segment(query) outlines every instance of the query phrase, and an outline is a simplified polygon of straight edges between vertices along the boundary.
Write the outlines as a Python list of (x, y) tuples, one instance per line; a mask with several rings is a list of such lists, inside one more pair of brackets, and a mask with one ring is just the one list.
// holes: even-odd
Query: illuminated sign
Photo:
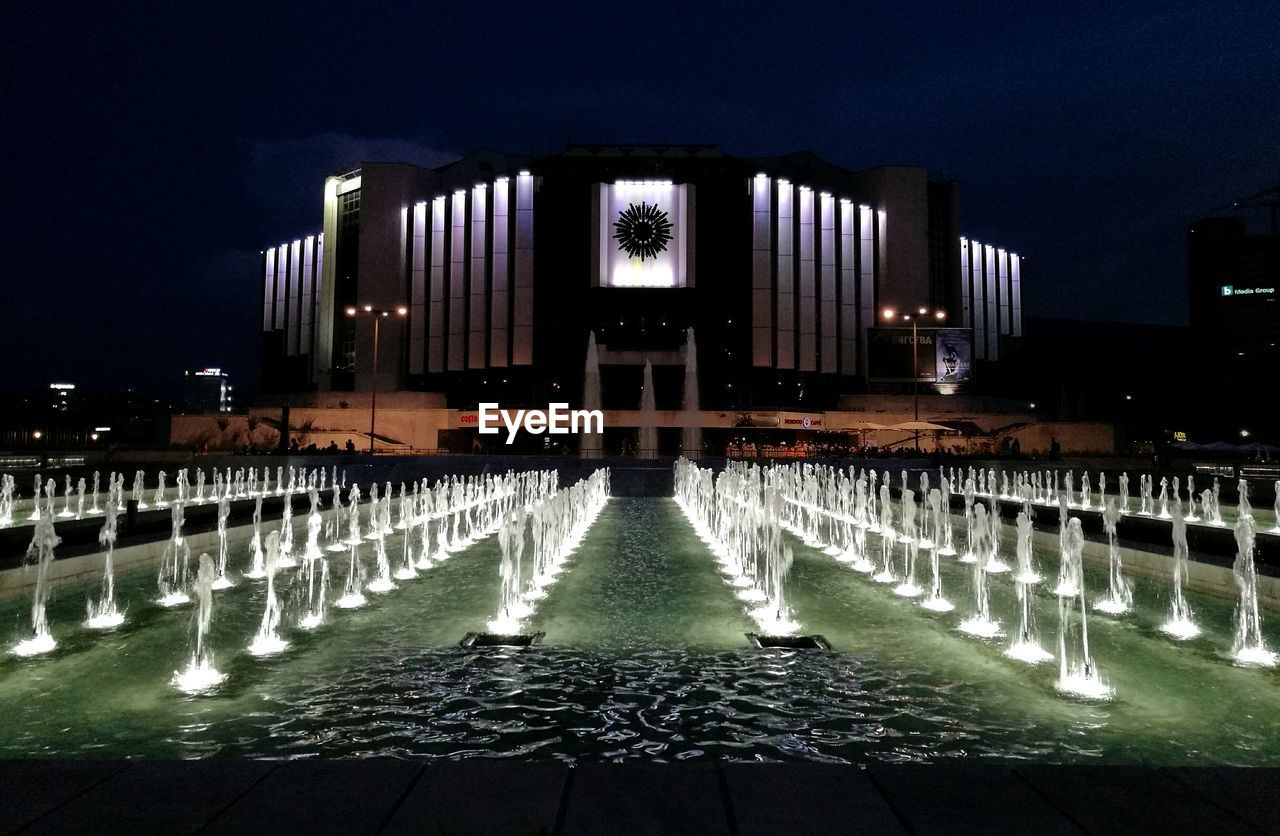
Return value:
[(1188, 441), (1186, 432), (1182, 431), (1173, 431), (1173, 437), (1174, 441), (1179, 442), (1184, 442)]
[(66, 391), (74, 390), (77, 386), (72, 383), (50, 383), (49, 388), (53, 390)]
[(968, 383), (972, 378), (972, 333), (969, 329), (951, 328), (918, 328), (913, 342), (913, 330), (908, 327), (881, 328), (868, 329), (868, 350), (869, 376), (872, 380), (889, 381), (915, 381), (953, 386)]
[(667, 288), (692, 286), (692, 253), (693, 243), (690, 200), (692, 187), (667, 180), (620, 180), (610, 184), (596, 184), (593, 199), (594, 226), (593, 251), (597, 261), (594, 285), (602, 287)]

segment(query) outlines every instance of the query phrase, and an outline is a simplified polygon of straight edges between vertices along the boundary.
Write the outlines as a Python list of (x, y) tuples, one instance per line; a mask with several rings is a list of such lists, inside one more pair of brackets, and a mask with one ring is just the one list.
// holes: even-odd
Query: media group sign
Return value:
[(1256, 288), (1242, 287), (1238, 288), (1232, 285), (1223, 285), (1221, 288), (1221, 297), (1273, 297), (1276, 291), (1274, 287), (1254, 287)]

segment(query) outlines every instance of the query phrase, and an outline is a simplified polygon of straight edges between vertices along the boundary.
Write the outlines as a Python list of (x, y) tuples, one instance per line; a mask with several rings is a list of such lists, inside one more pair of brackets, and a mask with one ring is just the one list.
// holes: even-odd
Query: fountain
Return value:
[(1132, 586), (1123, 576), (1121, 556), (1117, 540), (1117, 526), (1120, 514), (1113, 501), (1108, 501), (1102, 516), (1104, 529), (1108, 539), (1109, 557), (1109, 592), (1107, 597), (1095, 601), (1095, 609), (1106, 614), (1116, 616), (1128, 613), (1132, 607)]
[(55, 531), (51, 509), (46, 509), (34, 526), (33, 538), (26, 552), (26, 562), (35, 562), (37, 570), (36, 582), (34, 586), (31, 613), (32, 636), (19, 642), (11, 648), (11, 653), (17, 656), (26, 657), (47, 653), (55, 649), (56, 642), (49, 628), (46, 612), (46, 605), (50, 590), (48, 572), (54, 558), (54, 550), (60, 540)]
[(157, 486), (152, 503), (154, 507), (159, 508), (167, 507), (169, 503), (166, 496), (166, 472), (162, 470), (158, 474)]
[(279, 530), (280, 547), (279, 560), (279, 569), (295, 568), (298, 564), (297, 560), (292, 556), (294, 535), (292, 505), (293, 492), (291, 489), (284, 492), (284, 496), (281, 526)]
[(124, 612), (117, 609), (114, 597), (114, 576), (113, 557), (114, 545), (117, 538), (117, 512), (115, 503), (110, 496), (106, 506), (106, 515), (99, 536), (99, 542), (104, 548), (104, 565), (101, 597), (96, 601), (90, 600), (87, 604), (87, 616), (84, 627), (96, 630), (110, 630), (120, 626), (124, 621)]
[(219, 545), (217, 564), (217, 577), (214, 582), (213, 589), (218, 590), (231, 588), (235, 585), (227, 573), (228, 554), (227, 549), (227, 523), (230, 512), (230, 502), (226, 495), (219, 498), (217, 509), (217, 530)]
[[(937, 612), (950, 612), (955, 606), (943, 596), (942, 581), (940, 571), (940, 561), (941, 545), (938, 541), (937, 533), (940, 529), (942, 513), (941, 506), (941, 491), (934, 489), (929, 492), (927, 502), (930, 515), (932, 517), (935, 536), (930, 552), (932, 578), (929, 596), (920, 604), (926, 609)], [(946, 480), (942, 479), (942, 484), (946, 486)]]
[(277, 654), (288, 648), (288, 643), (279, 636), (278, 630), (281, 619), (280, 604), (276, 595), (274, 583), (280, 556), (279, 533), (275, 531), (268, 533), (265, 558), (266, 586), (264, 609), (258, 632), (248, 648), (249, 652), (255, 656), (265, 656)]
[[(1084, 539), (1079, 519), (1074, 517), (1069, 519), (1064, 531), (1064, 553), (1070, 557), (1070, 563), (1077, 576), (1072, 580), (1079, 593), (1075, 596), (1061, 596), (1058, 601), (1059, 613), (1059, 676), (1057, 687), (1061, 692), (1078, 698), (1090, 700), (1107, 700), (1113, 695), (1113, 691), (1103, 680), (1090, 652), (1083, 573), (1083, 555)], [(1074, 625), (1074, 609), (1079, 603), (1079, 618), (1078, 631), (1080, 639), (1079, 654), (1073, 656), (1068, 649), (1068, 639)]]
[(163, 607), (174, 607), (189, 603), (191, 599), (186, 590), (188, 578), (188, 565), (190, 557), (190, 549), (182, 535), (182, 529), (184, 521), (184, 507), (179, 503), (174, 503), (171, 513), (172, 527), (170, 540), (163, 553), (158, 579), (160, 597), (157, 602)]
[(1268, 648), (1262, 634), (1257, 582), (1258, 578), (1254, 558), (1256, 538), (1256, 521), (1250, 515), (1238, 517), (1234, 529), (1237, 546), (1237, 553), (1232, 567), (1233, 575), (1239, 591), (1239, 600), (1235, 614), (1235, 634), (1231, 654), (1236, 663), (1244, 666), (1273, 667), (1278, 663), (1278, 654)]
[(1249, 489), (1247, 480), (1241, 477), (1238, 481), (1238, 490), (1237, 519), (1245, 517), (1253, 518), (1252, 509), (1248, 496)]
[(27, 519), (32, 522), (38, 521), (41, 517), (42, 476), (38, 472), (34, 477), (33, 509)]
[(653, 459), (658, 457), (658, 437), (656, 423), (656, 405), (651, 362), (646, 360), (643, 370), (638, 436), (638, 457), (646, 459)]
[(1015, 550), (1017, 569), (1014, 578), (1015, 582), (1030, 586), (1038, 583), (1043, 579), (1034, 563), (1033, 546), (1033, 512), (1030, 504), (1026, 504), (1018, 514), (1015, 523), (1017, 535)]
[(966, 542), (964, 551), (959, 558), (961, 562), (968, 563), (976, 562), (977, 558), (975, 551), (974, 508), (975, 486), (973, 478), (969, 477), (964, 483), (963, 489), (964, 509), (966, 528)]
[(986, 567), (990, 560), (990, 527), (988, 523), (985, 506), (977, 502), (974, 506), (974, 526), (975, 538), (973, 545), (975, 556), (973, 563), (973, 587), (974, 599), (973, 614), (959, 625), (959, 629), (967, 634), (986, 639), (992, 639), (1004, 635), (1000, 625), (991, 615)]
[[(499, 565), (500, 597), (497, 613), (486, 625), (490, 635), (509, 637), (519, 634), (525, 621), (535, 613), (535, 602), (542, 598), (603, 508), (609, 498), (609, 469), (599, 469), (570, 487), (547, 494), (536, 488), (529, 509), (521, 502), (503, 512), (502, 493), (494, 492), (495, 501), (487, 504), (494, 514), (502, 557)], [(533, 560), (526, 561), (523, 554), (530, 543), (534, 549)], [(538, 474), (523, 474), (526, 478)]]
[(360, 607), (366, 603), (366, 599), (362, 592), (364, 570), (359, 555), (359, 550), (363, 541), (360, 534), (359, 507), (360, 492), (357, 485), (352, 485), (348, 497), (348, 537), (346, 541), (349, 552), (348, 572), (343, 595), (334, 602), (335, 606), (344, 609), (352, 609)]
[(688, 457), (699, 457), (702, 452), (702, 436), (700, 424), (700, 409), (697, 370), (697, 360), (694, 330), (691, 326), (686, 333), (685, 370), (682, 408), (684, 425), (682, 432), (682, 453)]
[(13, 516), (15, 485), (13, 477), (9, 474), (2, 474), (0, 478), (0, 528), (7, 527), (13, 524)]
[(370, 500), (370, 520), (371, 532), (365, 539), (373, 539), (375, 546), (377, 576), (367, 584), (366, 591), (382, 594), (392, 591), (397, 587), (393, 580), (389, 557), (386, 548), (386, 531), (390, 526), (390, 491), (385, 491), (383, 500), (379, 501), (375, 483)]
[(522, 560), (526, 536), (526, 515), (524, 509), (516, 509), (509, 512), (498, 533), (498, 539), (501, 557), (499, 569), (500, 585), (500, 602), (496, 616), (488, 622), (487, 627), (491, 633), (508, 635), (520, 633), (522, 620), (532, 614), (532, 608), (523, 598), (524, 585)]
[(904, 597), (915, 597), (921, 595), (923, 591), (915, 582), (915, 566), (918, 553), (919, 532), (916, 520), (917, 508), (912, 489), (903, 488), (902, 503), (903, 511), (901, 540), (904, 550), (904, 569), (901, 582), (894, 589), (895, 594)]
[(1029, 507), (1024, 507), (1016, 518), (1017, 542), (1016, 547), (1018, 570), (1014, 578), (1019, 610), (1019, 625), (1012, 644), (1005, 650), (1005, 655), (1016, 660), (1035, 665), (1051, 660), (1054, 656), (1042, 647), (1035, 633), (1032, 605), (1032, 586), (1040, 580), (1032, 561), (1032, 521)]
[(880, 517), (878, 529), (881, 542), (881, 570), (871, 577), (874, 582), (885, 584), (893, 583), (896, 579), (892, 570), (893, 548), (897, 538), (893, 527), (892, 510), (888, 480), (880, 485)]
[(200, 554), (195, 589), (197, 600), (197, 608), (193, 618), (194, 636), (191, 657), (185, 670), (175, 672), (171, 682), (178, 690), (188, 694), (199, 694), (209, 691), (224, 682), (227, 677), (216, 669), (212, 653), (207, 644), (212, 618), (213, 596), (213, 584), (216, 578), (216, 570), (212, 558), (207, 554)]
[(1064, 496), (1059, 495), (1059, 547), (1060, 559), (1058, 583), (1053, 592), (1060, 597), (1072, 598), (1081, 592), (1078, 581), (1082, 576), (1082, 568), (1074, 565), (1074, 554), (1067, 549), (1067, 531), (1069, 520), (1067, 502)]
[(91, 506), (87, 513), (91, 515), (98, 515), (102, 513), (99, 503), (100, 479), (100, 475), (99, 471), (94, 471), (93, 476), (91, 502)]
[[(305, 582), (305, 599), (302, 613), (298, 621), (298, 627), (308, 630), (314, 629), (323, 624), (325, 618), (329, 575), (328, 560), (323, 553), (318, 553), (314, 558), (304, 561), (303, 574)], [(309, 520), (309, 532), (311, 528), (311, 519), (318, 518), (319, 513), (313, 513)], [(318, 524), (316, 530), (318, 536)]]
[(1173, 560), (1173, 589), (1170, 618), (1159, 629), (1176, 640), (1189, 640), (1199, 635), (1200, 629), (1193, 619), (1191, 607), (1184, 594), (1184, 586), (1187, 582), (1189, 554), (1186, 525), (1182, 512), (1180, 499), (1175, 498), (1171, 515), (1172, 520)]

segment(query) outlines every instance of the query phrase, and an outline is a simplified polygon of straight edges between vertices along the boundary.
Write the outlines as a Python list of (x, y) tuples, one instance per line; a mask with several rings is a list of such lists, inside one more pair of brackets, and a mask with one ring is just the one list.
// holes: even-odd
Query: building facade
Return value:
[[(1006, 248), (960, 236), (955, 183), (930, 180), (922, 167), (886, 167), (852, 172), (806, 153), (767, 158), (733, 157), (708, 146), (576, 146), (551, 156), (518, 156), (479, 151), (435, 170), (393, 163), (365, 163), (324, 180), (322, 230), (315, 235), (265, 250), (262, 257), (264, 389), (271, 393), (409, 391), (441, 393), (457, 409), (485, 400), (514, 405), (580, 401), (588, 339), (594, 333), (599, 349), (604, 407), (634, 409), (645, 362), (652, 363), (658, 408), (679, 407), (689, 328), (695, 337), (702, 407), (831, 409), (842, 395), (919, 382), (949, 393), (970, 388), (985, 364), (997, 362), (1022, 336), (1021, 258)], [(366, 310), (396, 312), (375, 323)]]

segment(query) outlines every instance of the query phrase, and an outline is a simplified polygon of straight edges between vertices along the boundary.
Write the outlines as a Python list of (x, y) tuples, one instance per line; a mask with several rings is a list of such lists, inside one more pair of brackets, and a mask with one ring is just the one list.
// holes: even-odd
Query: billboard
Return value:
[(967, 383), (971, 380), (972, 368), (972, 351), (969, 331), (961, 329), (938, 329), (935, 336), (935, 382), (942, 384)]
[(970, 382), (972, 373), (972, 333), (969, 329), (949, 328), (920, 328), (916, 330), (913, 344), (913, 329), (898, 327), (868, 329), (868, 375), (871, 380), (957, 384)]
[(675, 288), (692, 286), (692, 260), (691, 186), (664, 180), (621, 180), (610, 184), (597, 184), (593, 199), (594, 230), (592, 243), (596, 264), (594, 284), (601, 287)]

